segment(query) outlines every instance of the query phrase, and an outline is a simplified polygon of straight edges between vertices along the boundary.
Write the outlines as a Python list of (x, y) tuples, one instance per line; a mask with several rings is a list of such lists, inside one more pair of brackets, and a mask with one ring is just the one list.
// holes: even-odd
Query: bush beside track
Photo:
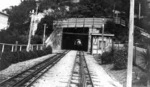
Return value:
[(102, 64), (113, 64), (114, 67), (112, 68), (116, 70), (126, 69), (127, 67), (127, 50), (125, 49), (119, 50), (115, 50), (113, 49), (109, 52), (104, 52), (101, 57)]
[(28, 51), (23, 51), (9, 52), (4, 52), (1, 57), (0, 62), (0, 70), (6, 69), (8, 67), (12, 64), (13, 64), (24, 61), (37, 58), (38, 57), (45, 56), (43, 55), (51, 54), (52, 53), (52, 49), (49, 45), (49, 47), (45, 48), (42, 50), (37, 50), (26, 52)]

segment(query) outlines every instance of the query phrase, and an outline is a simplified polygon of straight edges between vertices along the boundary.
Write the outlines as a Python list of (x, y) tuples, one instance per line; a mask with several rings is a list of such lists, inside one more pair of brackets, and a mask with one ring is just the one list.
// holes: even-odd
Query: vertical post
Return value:
[(76, 17), (75, 28), (76, 30), (77, 26), (77, 21), (78, 17)]
[(139, 12), (138, 17), (140, 20), (141, 16), (141, 3), (139, 3)]
[(29, 31), (28, 44), (26, 50), (27, 51), (28, 51), (32, 48), (30, 46), (31, 44), (31, 36), (33, 24), (34, 18), (34, 10), (32, 10), (31, 15), (30, 30)]
[(40, 47), (41, 50), (43, 50), (42, 44)]
[(16, 41), (15, 47), (15, 51), (17, 51), (18, 41)]
[(136, 64), (136, 54), (137, 54), (136, 50), (136, 46), (137, 46), (135, 42), (134, 51), (134, 56), (133, 63)]
[(69, 19), (66, 20), (68, 20), (67, 25), (67, 29), (69, 26)]
[(134, 38), (133, 39), (134, 35), (133, 37), (134, 33), (134, 9), (135, 1), (134, 0), (130, 0), (130, 11), (129, 26), (129, 34), (128, 49), (128, 56), (127, 71), (127, 83), (126, 87), (132, 87), (132, 76), (133, 62), (133, 44), (134, 40), (133, 42)]
[(103, 55), (104, 49), (104, 23), (102, 26), (102, 45), (101, 50)]
[(22, 46), (20, 44), (20, 51), (22, 51)]
[(33, 45), (31, 45), (31, 49), (33, 52)]
[(120, 50), (120, 44), (119, 46), (120, 42), (118, 40), (118, 50)]
[(36, 50), (38, 50), (38, 46), (37, 44)]
[(12, 45), (11, 53), (12, 52), (14, 51), (14, 45)]
[(113, 11), (113, 18), (115, 18), (115, 14), (116, 2), (114, 2)]
[(39, 0), (37, 0), (36, 5), (36, 10), (35, 14), (37, 15), (38, 14), (38, 10), (40, 3), (37, 1)]
[(48, 25), (44, 24), (44, 28), (43, 37), (43, 48), (45, 44), (45, 38), (46, 26)]
[(3, 44), (2, 47), (2, 54), (4, 52), (5, 44)]

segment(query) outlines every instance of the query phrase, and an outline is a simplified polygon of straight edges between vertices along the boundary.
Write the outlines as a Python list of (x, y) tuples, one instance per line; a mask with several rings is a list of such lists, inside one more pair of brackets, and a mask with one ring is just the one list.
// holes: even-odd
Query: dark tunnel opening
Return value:
[[(66, 28), (63, 30), (62, 45), (62, 49), (73, 50), (78, 50), (87, 51), (88, 49), (88, 30), (90, 29), (86, 28), (75, 28), (77, 29), (73, 28), (69, 29), (70, 28)], [(82, 44), (78, 44), (78, 42), (80, 43)]]

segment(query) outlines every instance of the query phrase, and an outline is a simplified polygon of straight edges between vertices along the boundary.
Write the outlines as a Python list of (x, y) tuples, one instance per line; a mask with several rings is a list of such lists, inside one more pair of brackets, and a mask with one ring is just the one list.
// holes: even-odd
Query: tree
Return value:
[(107, 23), (106, 21), (105, 29), (105, 33), (110, 33), (115, 35), (115, 39), (122, 42), (123, 43), (125, 43), (128, 39), (128, 28), (126, 27), (124, 27), (120, 25), (113, 23), (115, 22), (109, 21)]
[(35, 8), (36, 4), (35, 5), (35, 1), (25, 1), (23, 2), (18, 6), (11, 7), (10, 9), (6, 9), (3, 11), (6, 11), (9, 16), (8, 23), (9, 21), (10, 26), (8, 30), (12, 30), (17, 29), (20, 34), (24, 34), (24, 31), (27, 31), (29, 29), (30, 19), (30, 15), (29, 15), (31, 10)]

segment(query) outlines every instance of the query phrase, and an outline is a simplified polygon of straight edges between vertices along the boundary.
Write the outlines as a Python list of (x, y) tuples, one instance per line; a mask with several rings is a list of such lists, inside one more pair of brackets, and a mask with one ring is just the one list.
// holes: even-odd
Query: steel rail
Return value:
[(64, 54), (62, 55), (61, 56), (57, 61), (56, 59), (55, 63), (54, 61), (52, 65), (48, 67), (44, 70), (43, 71), (40, 75), (35, 78), (32, 82), (29, 83), (31, 84), (26, 85), (26, 87), (30, 87), (41, 77), (50, 69), (63, 57), (66, 55)]
[(86, 73), (85, 75), (84, 64), (83, 57), (81, 53), (82, 53), (81, 51), (79, 57), (80, 55), (79, 59), (80, 57), (80, 77), (81, 75), (80, 79), (81, 77), (80, 82), (80, 87), (86, 87), (86, 75), (85, 77)]
[[(90, 74), (86, 61), (84, 56), (84, 52), (80, 51), (79, 51), (76, 56), (76, 60), (75, 58), (73, 69), (72, 67), (72, 73), (70, 77), (69, 81), (67, 85), (67, 87), (72, 87), (73, 84), (76, 84), (77, 87), (87, 87), (88, 85), (92, 85), (89, 87), (94, 87), (94, 86), (91, 75)], [(77, 66), (76, 65), (80, 66), (79, 67), (78, 76), (79, 76), (77, 80), (76, 78), (76, 82), (78, 79), (79, 83), (73, 83), (71, 82), (75, 80), (73, 78), (72, 80), (74, 73), (75, 75), (75, 69)], [(77, 60), (77, 58), (79, 58), (79, 62), (75, 61)], [(87, 83), (90, 81), (90, 84)], [(78, 62), (79, 64), (80, 65), (77, 64)], [(88, 74), (88, 78), (87, 76)]]
[[(49, 65), (50, 67), (52, 63), (53, 64), (55, 65), (54, 61), (57, 61), (58, 62), (60, 58), (58, 57), (62, 57), (66, 54), (69, 52), (64, 52), (62, 55), (64, 55), (62, 56), (60, 55), (62, 54), (59, 55), (55, 55), (48, 59), (38, 64), (37, 64), (34, 66), (26, 70), (19, 74), (18, 74), (15, 76), (9, 79), (4, 81), (5, 82), (0, 83), (0, 87), (19, 87), (26, 83), (35, 76), (41, 71), (47, 67)], [(17, 78), (17, 77), (21, 76), (21, 78), (24, 74), (28, 74), (29, 72), (30, 74), (24, 77), (19, 81), (18, 81), (14, 84), (15, 83), (11, 83), (11, 81), (14, 82)], [(33, 82), (32, 81), (30, 85), (33, 83), (35, 82)], [(36, 80), (38, 79), (37, 77)], [(46, 73), (46, 70), (45, 71)], [(44, 75), (44, 72), (43, 73)]]
[[(47, 59), (37, 64), (26, 70), (25, 70), (22, 72), (10, 78), (5, 80), (0, 83), (0, 86), (5, 84), (13, 79), (26, 72), (27, 71), (28, 71), (44, 63), (45, 63), (45, 62), (50, 60), (50, 58), (48, 59)], [(51, 57), (52, 58), (58, 56), (56, 55), (55, 55)]]
[(85, 66), (87, 70), (88, 74), (92, 87), (94, 87), (94, 86), (91, 75), (89, 70), (88, 65), (86, 61), (84, 53), (83, 52), (83, 56), (82, 56), (85, 63)]
[(76, 57), (74, 62), (73, 67), (71, 71), (72, 73), (70, 77), (68, 82), (67, 87), (70, 87), (71, 81), (72, 76), (73, 77), (74, 70), (75, 68), (77, 56), (78, 56), (78, 52), (77, 51)]

